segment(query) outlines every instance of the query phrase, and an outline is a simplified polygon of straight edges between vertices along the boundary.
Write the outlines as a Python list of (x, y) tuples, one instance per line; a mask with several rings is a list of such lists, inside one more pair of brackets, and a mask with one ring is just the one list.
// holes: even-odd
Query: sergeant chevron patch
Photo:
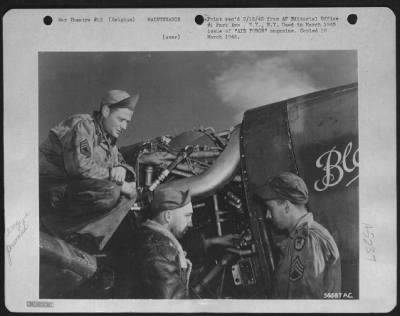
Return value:
[(292, 263), (290, 270), (290, 279), (291, 281), (295, 281), (299, 280), (303, 276), (304, 270), (304, 266), (299, 257), (297, 256), (293, 262)]
[(87, 139), (84, 139), (84, 140), (80, 142), (80, 153), (86, 157), (89, 158), (90, 156), (90, 147)]

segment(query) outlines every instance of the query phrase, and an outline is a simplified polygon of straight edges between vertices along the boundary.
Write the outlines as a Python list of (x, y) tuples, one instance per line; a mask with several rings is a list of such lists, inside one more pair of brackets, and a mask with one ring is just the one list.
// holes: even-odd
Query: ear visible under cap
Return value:
[(168, 223), (170, 222), (172, 215), (171, 211), (169, 210), (167, 210), (163, 212), (163, 214), (164, 220)]
[(285, 205), (285, 213), (288, 213), (289, 211), (289, 205), (290, 201), (288, 200), (283, 200), (283, 202)]
[(101, 111), (101, 112), (104, 117), (108, 117), (108, 116), (110, 112), (110, 110), (109, 106), (105, 105), (106, 106), (102, 106)]

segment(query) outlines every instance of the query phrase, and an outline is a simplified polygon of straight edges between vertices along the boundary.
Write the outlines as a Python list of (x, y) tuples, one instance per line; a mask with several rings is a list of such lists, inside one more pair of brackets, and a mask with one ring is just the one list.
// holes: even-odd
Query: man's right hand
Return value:
[(121, 187), (121, 193), (126, 196), (130, 199), (135, 199), (137, 198), (137, 194), (136, 183), (134, 182), (123, 182), (122, 186)]
[(238, 248), (238, 243), (240, 240), (240, 234), (226, 234), (226, 235), (208, 238), (205, 239), (205, 247), (207, 248), (212, 246), (216, 246), (216, 245), (224, 247), (233, 247)]
[(110, 180), (119, 184), (123, 183), (125, 180), (126, 174), (126, 170), (124, 167), (120, 166), (116, 167), (113, 167), (110, 171)]

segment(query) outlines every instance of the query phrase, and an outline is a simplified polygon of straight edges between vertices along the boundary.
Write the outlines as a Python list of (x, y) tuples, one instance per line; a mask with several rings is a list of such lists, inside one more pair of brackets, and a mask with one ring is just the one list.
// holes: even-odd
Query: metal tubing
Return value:
[(214, 209), (216, 220), (217, 230), (218, 236), (222, 236), (222, 232), (221, 223), (220, 225), (221, 220), (219, 216), (219, 212), (218, 199), (216, 194), (214, 194), (213, 197)]
[(193, 151), (193, 147), (187, 146), (186, 146), (184, 151), (178, 155), (174, 161), (158, 176), (157, 180), (152, 183), (149, 188), (150, 192), (154, 191), (157, 186), (161, 183), (178, 164), (190, 155)]
[(200, 284), (197, 285), (194, 289), (195, 292), (199, 293), (204, 286), (205, 286), (214, 279), (223, 268), (234, 258), (233, 254), (227, 253), (221, 260), (203, 279)]
[(145, 186), (150, 186), (152, 182), (153, 170), (154, 170), (153, 166), (149, 166), (151, 165), (147, 166), (146, 165), (145, 172)]
[(171, 174), (178, 175), (186, 178), (189, 177), (193, 176), (192, 174), (185, 172), (174, 169), (175, 170), (171, 170)]
[(240, 158), (239, 141), (240, 125), (232, 133), (230, 141), (224, 150), (211, 167), (202, 174), (188, 178), (176, 180), (161, 185), (164, 186), (170, 186), (180, 190), (190, 189), (191, 196), (197, 198), (210, 196), (218, 189), (222, 187), (230, 181), (235, 174), (239, 165)]
[(229, 247), (230, 248), (226, 248), (226, 251), (236, 254), (240, 256), (248, 256), (253, 254), (253, 251), (251, 249), (243, 250), (233, 248)]

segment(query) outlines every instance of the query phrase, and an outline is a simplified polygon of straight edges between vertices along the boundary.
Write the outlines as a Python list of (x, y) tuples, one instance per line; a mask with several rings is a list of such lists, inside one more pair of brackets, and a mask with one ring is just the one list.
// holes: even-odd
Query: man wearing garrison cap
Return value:
[(265, 186), (258, 190), (257, 195), (263, 202), (266, 208), (266, 214), (267, 220), (271, 220), (275, 228), (286, 233), (287, 237), (280, 245), (280, 257), (274, 273), (274, 279), (273, 298), (309, 299), (326, 298), (329, 293), (341, 293), (341, 266), (339, 253), (336, 243), (328, 231), (313, 219), (313, 214), (309, 213), (306, 206), (309, 196), (306, 184), (299, 176), (289, 172), (284, 172), (274, 178)]
[(74, 233), (97, 219), (102, 217), (116, 205), (122, 194), (132, 199), (136, 197), (135, 174), (133, 168), (126, 164), (116, 145), (117, 139), (126, 128), (132, 116), (139, 97), (137, 94), (131, 95), (121, 90), (109, 90), (101, 100), (99, 111), (94, 111), (92, 115), (86, 114), (77, 114), (71, 116), (51, 129), (47, 138), (39, 147), (40, 199), (41, 218), (46, 228), (62, 236)]
[(192, 266), (181, 246), (179, 240), (192, 225), (192, 218), (193, 210), (189, 191), (182, 191), (169, 187), (161, 187), (155, 190), (151, 206), (149, 217), (142, 225), (136, 233), (134, 240), (133, 250), (129, 259), (133, 264), (129, 268), (129, 274), (132, 282), (128, 290), (130, 298), (176, 299), (188, 298), (188, 288), (189, 278)]

